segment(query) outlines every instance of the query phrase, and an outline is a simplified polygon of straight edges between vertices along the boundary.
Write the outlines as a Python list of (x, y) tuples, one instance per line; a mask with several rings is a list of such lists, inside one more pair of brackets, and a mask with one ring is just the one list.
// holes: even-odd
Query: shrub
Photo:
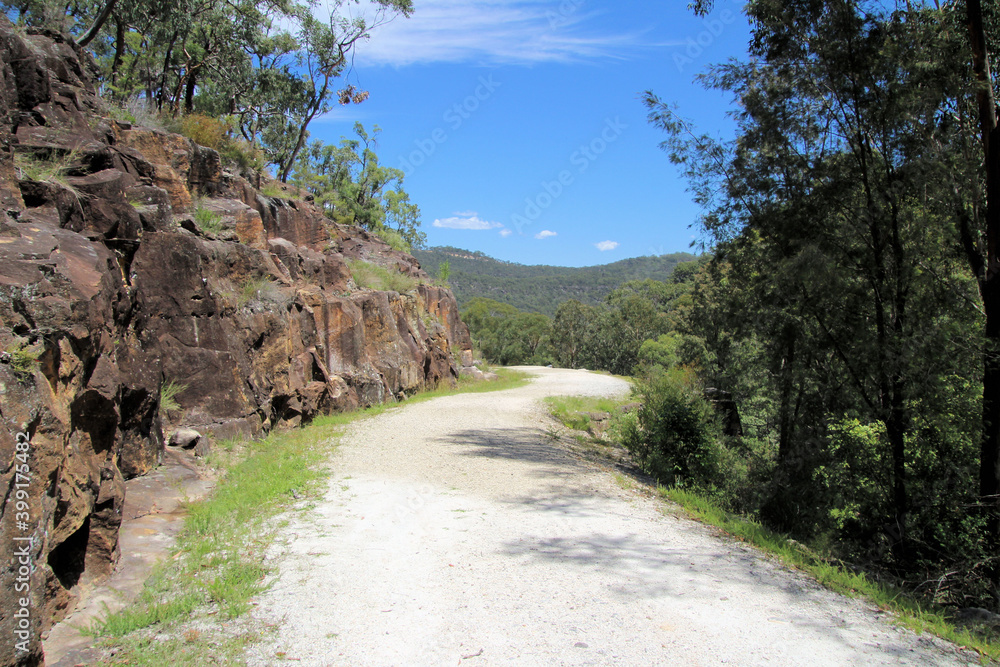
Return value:
[(667, 485), (690, 483), (701, 486), (711, 486), (717, 482), (724, 455), (721, 431), (714, 409), (702, 394), (701, 388), (690, 371), (677, 369), (669, 371), (655, 370), (639, 385), (638, 392), (642, 405), (637, 414), (637, 426), (624, 417), (619, 428), (624, 431), (623, 444), (635, 454), (645, 470)]
[(283, 301), (283, 296), (277, 285), (266, 275), (253, 278), (248, 278), (241, 284), (239, 293), (237, 297), (237, 307), (241, 308), (249, 305), (278, 304)]
[(182, 117), (180, 124), (180, 133), (201, 146), (219, 150), (227, 138), (228, 128), (221, 120), (201, 114), (189, 114)]

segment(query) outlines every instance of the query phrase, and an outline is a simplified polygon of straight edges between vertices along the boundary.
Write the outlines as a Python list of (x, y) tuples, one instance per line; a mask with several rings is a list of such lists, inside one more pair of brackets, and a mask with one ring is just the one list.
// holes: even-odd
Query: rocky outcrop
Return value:
[[(68, 609), (79, 586), (107, 574), (114, 566), (126, 479), (149, 472), (162, 457), (165, 436), (180, 427), (194, 429), (205, 438), (249, 437), (310, 421), (316, 415), (400, 398), (423, 386), (451, 379), (471, 357), (471, 343), (450, 291), (431, 285), (416, 261), (361, 230), (329, 224), (309, 203), (263, 196), (242, 177), (224, 170), (216, 153), (177, 135), (106, 119), (92, 84), (92, 66), (84, 52), (56, 33), (15, 31), (5, 21), (0, 28), (0, 350), (0, 479), (6, 492), (0, 510), (0, 632), (5, 638), (26, 636), (23, 645), (0, 641), (0, 664), (39, 664), (41, 633)], [(416, 288), (406, 293), (360, 289), (351, 276), (348, 260), (372, 263), (415, 279)], [(160, 405), (165, 386), (177, 407)], [(213, 225), (199, 224), (197, 216), (212, 218)]]

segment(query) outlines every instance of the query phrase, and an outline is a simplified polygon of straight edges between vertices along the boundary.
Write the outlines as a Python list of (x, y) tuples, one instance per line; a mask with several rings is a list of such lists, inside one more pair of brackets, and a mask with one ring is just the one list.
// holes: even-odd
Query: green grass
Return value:
[(171, 412), (180, 409), (175, 397), (187, 388), (187, 384), (181, 384), (170, 381), (161, 386), (160, 397), (160, 409), (166, 412)]
[(279, 199), (289, 199), (293, 198), (291, 193), (283, 190), (279, 183), (275, 181), (267, 181), (262, 184), (258, 191), (261, 194), (267, 197)]
[(266, 275), (254, 278), (249, 278), (241, 285), (239, 294), (237, 298), (238, 307), (244, 307), (252, 301), (260, 298), (270, 285), (270, 280)]
[(590, 425), (590, 417), (585, 413), (594, 412), (605, 412), (612, 414), (621, 405), (627, 402), (627, 399), (618, 399), (602, 397), (558, 396), (545, 399), (553, 416), (565, 426), (575, 430), (586, 431)]
[(79, 151), (75, 150), (64, 152), (51, 149), (47, 154), (41, 155), (30, 152), (14, 152), (14, 165), (19, 179), (32, 181), (58, 184), (69, 189), (79, 196), (75, 189), (70, 186), (66, 178), (66, 172), (78, 157)]
[(387, 228), (373, 230), (372, 233), (376, 236), (388, 244), (393, 250), (409, 253), (411, 249), (410, 245), (402, 235), (398, 231)]
[(26, 381), (32, 376), (38, 363), (38, 353), (28, 348), (26, 344), (20, 344), (5, 351), (10, 355), (10, 369), (17, 379), (21, 381)]
[[(272, 562), (264, 557), (279, 535), (276, 517), (294, 504), (293, 489), (304, 501), (306, 510), (321, 494), (328, 474), (324, 463), (334, 454), (342, 428), (354, 420), (396, 408), (399, 404), (381, 404), (362, 410), (319, 417), (306, 427), (272, 435), (261, 441), (226, 441), (213, 448), (211, 460), (222, 472), (214, 492), (206, 499), (189, 505), (184, 525), (171, 556), (156, 568), (136, 600), (126, 608), (108, 615), (86, 631), (100, 639), (100, 646), (116, 653), (98, 664), (111, 665), (183, 667), (210, 664), (243, 664), (243, 648), (255, 638), (243, 628), (224, 630), (219, 621), (237, 622), (251, 607), (253, 598), (265, 590)], [(419, 393), (409, 401), (421, 401), (456, 393), (502, 390), (526, 384), (528, 375), (499, 368), (500, 379), (489, 382), (460, 382), (455, 386)]]
[(475, 380), (469, 376), (460, 377), (453, 386), (444, 385), (434, 389), (422, 391), (408, 400), (408, 402), (430, 400), (434, 398), (462, 393), (479, 393), (505, 390), (523, 386), (529, 383), (531, 378), (529, 374), (505, 368), (495, 368), (491, 370), (498, 375), (498, 379), (490, 381)]
[(851, 571), (781, 534), (767, 528), (754, 520), (725, 511), (704, 495), (690, 489), (658, 487), (659, 496), (679, 505), (687, 515), (699, 521), (718, 527), (738, 540), (752, 544), (775, 556), (787, 565), (809, 573), (823, 586), (846, 595), (865, 598), (884, 610), (893, 612), (899, 624), (918, 633), (928, 632), (959, 645), (975, 650), (991, 660), (1000, 660), (1000, 636), (985, 637), (977, 635), (950, 622), (942, 608), (922, 602), (898, 588), (872, 580), (861, 573)]
[(415, 289), (418, 280), (398, 272), (387, 269), (372, 263), (361, 260), (348, 260), (347, 264), (357, 287), (405, 293)]
[(224, 230), (225, 226), (220, 215), (210, 210), (197, 206), (194, 212), (193, 217), (195, 224), (203, 231), (212, 234), (218, 234)]

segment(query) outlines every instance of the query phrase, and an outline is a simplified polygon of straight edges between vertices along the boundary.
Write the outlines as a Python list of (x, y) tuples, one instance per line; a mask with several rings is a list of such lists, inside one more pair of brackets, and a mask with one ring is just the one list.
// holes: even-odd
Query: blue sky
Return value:
[(658, 146), (663, 134), (648, 124), (639, 96), (647, 88), (679, 106), (680, 113), (713, 134), (732, 134), (726, 114), (732, 103), (724, 94), (703, 90), (693, 78), (711, 64), (744, 55), (750, 31), (737, 3), (721, 0), (707, 20), (694, 17), (683, 0), (650, 3), (627, 0), (416, 0), (412, 18), (398, 18), (374, 31), (370, 40), (358, 46), (348, 81), (372, 94), (362, 105), (340, 107), (311, 125), (312, 136), (330, 144), (351, 133), (355, 120), (382, 128), (376, 151), (382, 163), (406, 171), (404, 187), (420, 210), (429, 245), (454, 245), (518, 263), (576, 266), (602, 264), (629, 257), (690, 250), (698, 211), (685, 189), (686, 184)]

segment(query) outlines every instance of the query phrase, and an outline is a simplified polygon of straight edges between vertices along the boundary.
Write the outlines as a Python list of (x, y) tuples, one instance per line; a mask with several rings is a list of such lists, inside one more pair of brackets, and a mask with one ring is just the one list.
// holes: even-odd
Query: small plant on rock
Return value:
[(33, 374), (38, 362), (38, 353), (31, 350), (23, 343), (13, 348), (3, 352), (0, 359), (9, 365), (12, 372), (20, 381), (24, 381), (30, 378)]
[(180, 405), (176, 402), (176, 396), (182, 392), (187, 388), (186, 384), (175, 383), (174, 381), (169, 381), (161, 386), (160, 395), (160, 408), (165, 412), (172, 412), (180, 409)]
[(242, 308), (247, 305), (252, 301), (261, 299), (265, 296), (271, 284), (270, 280), (266, 275), (254, 278), (248, 278), (241, 286), (239, 295), (237, 299), (237, 305)]
[(14, 152), (14, 163), (18, 179), (22, 180), (57, 184), (76, 192), (68, 183), (66, 173), (77, 158), (78, 151), (72, 150), (65, 152), (53, 150), (41, 153), (27, 152)]
[(199, 229), (207, 233), (213, 234), (218, 234), (225, 229), (221, 216), (214, 212), (199, 206), (194, 210), (194, 220)]

